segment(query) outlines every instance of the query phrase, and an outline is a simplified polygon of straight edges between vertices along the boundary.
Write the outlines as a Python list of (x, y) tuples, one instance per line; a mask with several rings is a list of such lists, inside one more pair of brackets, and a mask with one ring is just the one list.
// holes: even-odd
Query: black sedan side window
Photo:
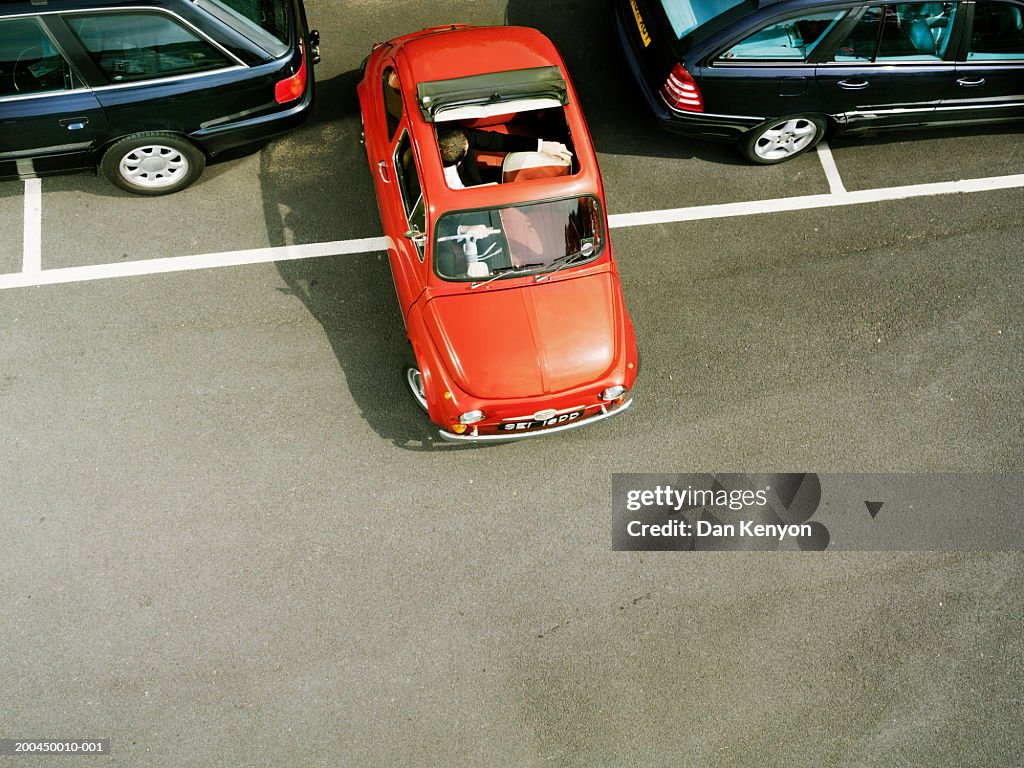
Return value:
[(223, 52), (175, 20), (158, 13), (134, 11), (68, 15), (65, 19), (97, 65), (111, 82), (117, 83), (138, 81), (211, 70), (229, 66), (234, 63)]
[(943, 59), (950, 37), (957, 5), (953, 3), (905, 3), (892, 5), (869, 7), (845, 39), (841, 41), (833, 59), (837, 62), (859, 61), (863, 62), (938, 61)]
[(845, 14), (844, 10), (813, 13), (812, 14), (776, 23), (763, 28), (734, 45), (724, 52), (720, 58), (725, 61), (805, 61), (816, 47)]
[(1020, 7), (1006, 3), (988, 2), (978, 2), (974, 8), (973, 24), (967, 60), (1024, 60), (1024, 18)]
[(72, 87), (72, 75), (68, 64), (53, 45), (36, 20), (32, 19), (17, 19), (0, 22), (0, 97), (24, 95), (66, 90)]

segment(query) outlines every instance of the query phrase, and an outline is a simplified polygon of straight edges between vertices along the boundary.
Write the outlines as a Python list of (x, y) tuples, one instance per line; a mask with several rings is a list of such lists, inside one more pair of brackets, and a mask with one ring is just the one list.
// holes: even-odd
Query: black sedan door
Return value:
[(913, 125), (937, 120), (937, 107), (954, 88), (956, 69), (952, 54), (957, 26), (957, 3), (901, 3), (866, 7), (859, 16), (850, 20), (828, 60), (820, 63), (816, 71), (816, 79), (829, 104), (829, 110), (851, 129)]
[(133, 8), (129, 10), (100, 10), (65, 14), (51, 23), (66, 25), (64, 33), (86, 61), (83, 68), (107, 114), (113, 137), (144, 131), (169, 131), (186, 134), (278, 109), (274, 99), (275, 76), (283, 64), (274, 62), (250, 68), (229, 51), (178, 15), (152, 8)]
[(721, 49), (711, 59), (708, 66), (700, 68), (700, 85), (705, 99), (705, 111), (709, 113), (738, 114), (757, 122), (766, 118), (798, 113), (825, 113), (829, 110), (815, 79), (815, 60), (817, 50), (831, 38), (848, 12), (846, 8), (835, 8), (791, 14), (763, 25)]
[(0, 176), (7, 177), (42, 175), (51, 172), (85, 168), (91, 150), (106, 133), (106, 121), (103, 109), (36, 18), (23, 17), (0, 21)]
[(940, 108), (940, 119), (951, 122), (993, 122), (1024, 119), (1024, 7), (1019, 3), (982, 0), (969, 6), (972, 17), (956, 68), (955, 88)]

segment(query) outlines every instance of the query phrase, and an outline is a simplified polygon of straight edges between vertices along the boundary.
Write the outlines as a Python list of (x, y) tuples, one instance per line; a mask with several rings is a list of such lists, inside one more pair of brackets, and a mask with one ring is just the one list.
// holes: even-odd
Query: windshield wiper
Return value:
[(555, 268), (547, 271), (541, 274), (537, 275), (536, 280), (538, 282), (556, 273), (562, 269), (575, 263), (583, 258), (588, 258), (593, 255), (595, 248), (593, 243), (585, 243), (579, 250), (564, 255), (554, 260), (550, 266)]
[(480, 282), (475, 282), (471, 284), (471, 290), (485, 285), (498, 279), (511, 276), (516, 276), (524, 272), (534, 270), (544, 264), (526, 264), (518, 267), (509, 267), (495, 270), (493, 275), (487, 280)]

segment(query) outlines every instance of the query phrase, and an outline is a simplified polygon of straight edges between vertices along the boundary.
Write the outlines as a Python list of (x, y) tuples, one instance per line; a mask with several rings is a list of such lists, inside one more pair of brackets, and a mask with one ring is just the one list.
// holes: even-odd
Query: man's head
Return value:
[(464, 131), (456, 129), (439, 132), (438, 137), (438, 143), (442, 161), (444, 166), (450, 166), (459, 163), (467, 154), (469, 147), (469, 141)]

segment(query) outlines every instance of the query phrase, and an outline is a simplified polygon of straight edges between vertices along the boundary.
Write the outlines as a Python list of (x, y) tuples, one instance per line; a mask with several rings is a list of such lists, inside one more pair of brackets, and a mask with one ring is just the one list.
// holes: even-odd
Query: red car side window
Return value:
[(401, 93), (401, 85), (396, 71), (389, 66), (384, 72), (382, 84), (386, 117), (387, 136), (389, 142), (393, 139), (403, 114), (403, 109)]

